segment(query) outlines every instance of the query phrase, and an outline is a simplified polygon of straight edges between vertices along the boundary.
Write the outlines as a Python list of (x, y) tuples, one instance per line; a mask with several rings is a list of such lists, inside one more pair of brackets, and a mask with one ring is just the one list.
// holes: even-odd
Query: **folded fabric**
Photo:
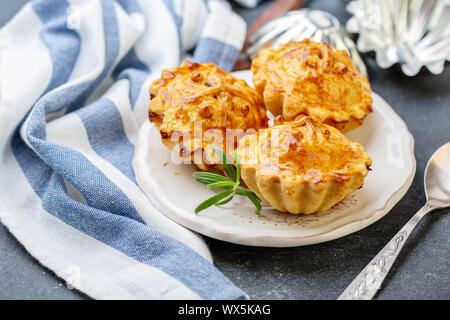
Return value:
[(73, 287), (96, 299), (229, 299), (246, 298), (245, 293), (235, 286), (213, 266), (211, 256), (202, 238), (167, 218), (153, 207), (136, 183), (132, 166), (135, 139), (138, 128), (147, 118), (149, 83), (159, 76), (161, 69), (178, 65), (186, 51), (193, 50), (193, 59), (199, 62), (213, 62), (227, 70), (231, 70), (244, 40), (246, 27), (242, 19), (232, 12), (227, 2), (216, 0), (37, 0), (26, 5), (0, 32), (0, 219), (32, 255)]

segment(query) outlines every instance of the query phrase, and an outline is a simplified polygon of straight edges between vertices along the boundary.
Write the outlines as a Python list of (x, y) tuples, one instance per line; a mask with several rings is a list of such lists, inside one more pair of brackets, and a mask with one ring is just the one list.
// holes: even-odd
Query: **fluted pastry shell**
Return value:
[(309, 214), (327, 210), (344, 199), (356, 189), (362, 186), (372, 161), (359, 143), (351, 141), (335, 128), (324, 124), (308, 116), (299, 116), (294, 120), (273, 126), (256, 134), (244, 136), (240, 141), (237, 151), (241, 164), (241, 176), (246, 185), (264, 201), (280, 211), (296, 214)]
[[(266, 110), (262, 100), (254, 90), (244, 80), (238, 79), (213, 64), (201, 64), (184, 61), (179, 68), (170, 68), (162, 71), (161, 78), (154, 81), (149, 89), (151, 99), (149, 107), (149, 119), (160, 131), (162, 142), (170, 149), (177, 147), (181, 157), (197, 165), (200, 169), (207, 170), (216, 166), (220, 161), (208, 145), (214, 144), (221, 148), (229, 153), (235, 149), (237, 142), (243, 135), (267, 126)], [(227, 143), (226, 130), (232, 130), (236, 137)]]
[(287, 122), (299, 115), (309, 115), (344, 132), (359, 126), (363, 123), (364, 119), (372, 110), (372, 101), (370, 84), (366, 78), (359, 73), (345, 50), (339, 50), (324, 42), (318, 43), (308, 39), (302, 41), (283, 44), (275, 48), (267, 48), (260, 51), (258, 57), (253, 60), (252, 65), (253, 80), (256, 90), (263, 99), (267, 109), (275, 115), (282, 115)]

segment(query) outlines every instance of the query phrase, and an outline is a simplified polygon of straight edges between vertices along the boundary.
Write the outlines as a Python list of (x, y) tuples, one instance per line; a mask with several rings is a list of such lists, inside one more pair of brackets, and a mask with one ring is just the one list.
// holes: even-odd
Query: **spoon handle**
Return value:
[(380, 287), (390, 269), (410, 234), (425, 214), (426, 214), (435, 208), (427, 203), (408, 221), (405, 225), (389, 242), (372, 260), (351, 283), (339, 297), (338, 300), (369, 300), (373, 298)]

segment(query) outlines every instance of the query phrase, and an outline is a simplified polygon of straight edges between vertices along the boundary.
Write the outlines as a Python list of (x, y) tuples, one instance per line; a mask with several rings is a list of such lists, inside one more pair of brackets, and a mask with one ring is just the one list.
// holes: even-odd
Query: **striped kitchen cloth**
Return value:
[(132, 167), (132, 161), (137, 130), (147, 117), (149, 83), (159, 76), (161, 69), (178, 65), (188, 50), (197, 62), (214, 62), (226, 70), (231, 70), (245, 38), (246, 26), (243, 20), (231, 11), (228, 2), (215, 0), (38, 0), (28, 3), (0, 32), (0, 219), (34, 257), (73, 287), (96, 299), (231, 299), (246, 298), (246, 294), (234, 285), (214, 267), (207, 247), (200, 236), (171, 221), (155, 209), (137, 185)]

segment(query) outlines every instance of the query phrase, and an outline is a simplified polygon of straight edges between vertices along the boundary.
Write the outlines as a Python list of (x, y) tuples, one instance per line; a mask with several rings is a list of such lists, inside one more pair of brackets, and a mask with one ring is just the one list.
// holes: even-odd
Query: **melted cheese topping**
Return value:
[[(181, 153), (185, 156), (189, 156), (210, 144), (214, 141), (225, 150), (215, 137), (225, 140), (225, 129), (240, 129), (242, 133), (250, 129), (267, 128), (267, 116), (263, 101), (254, 90), (244, 80), (238, 79), (213, 64), (205, 64), (191, 63), (186, 61), (178, 68), (163, 69), (160, 79), (155, 80), (150, 87), (151, 102), (149, 108), (149, 119), (159, 128), (164, 144), (169, 145), (174, 133), (178, 135), (191, 136), (190, 142), (184, 138)], [(236, 139), (232, 146), (227, 146), (226, 150), (234, 150)], [(195, 128), (195, 122), (201, 126)], [(201, 131), (200, 136), (197, 131)]]
[[(344, 131), (362, 124), (364, 117), (373, 110), (371, 108), (372, 102), (370, 84), (356, 69), (348, 55), (344, 50), (339, 50), (325, 43), (319, 43), (306, 39), (302, 41), (284, 44), (276, 48), (267, 48), (262, 50), (252, 64), (252, 70), (254, 77), (255, 88), (264, 99), (267, 107), (274, 115), (281, 115), (287, 120), (291, 120), (300, 114), (313, 116), (320, 121), (326, 123)], [(350, 120), (351, 127), (344, 128)]]
[(259, 134), (249, 135), (242, 138), (239, 144), (238, 153), (243, 166), (257, 167), (261, 174), (278, 176), (295, 181), (309, 181), (317, 183), (329, 180), (346, 180), (355, 174), (367, 175), (368, 168), (371, 164), (371, 160), (359, 143), (351, 141), (335, 128), (321, 123), (309, 116), (299, 116), (293, 121), (273, 126), (265, 130)]

